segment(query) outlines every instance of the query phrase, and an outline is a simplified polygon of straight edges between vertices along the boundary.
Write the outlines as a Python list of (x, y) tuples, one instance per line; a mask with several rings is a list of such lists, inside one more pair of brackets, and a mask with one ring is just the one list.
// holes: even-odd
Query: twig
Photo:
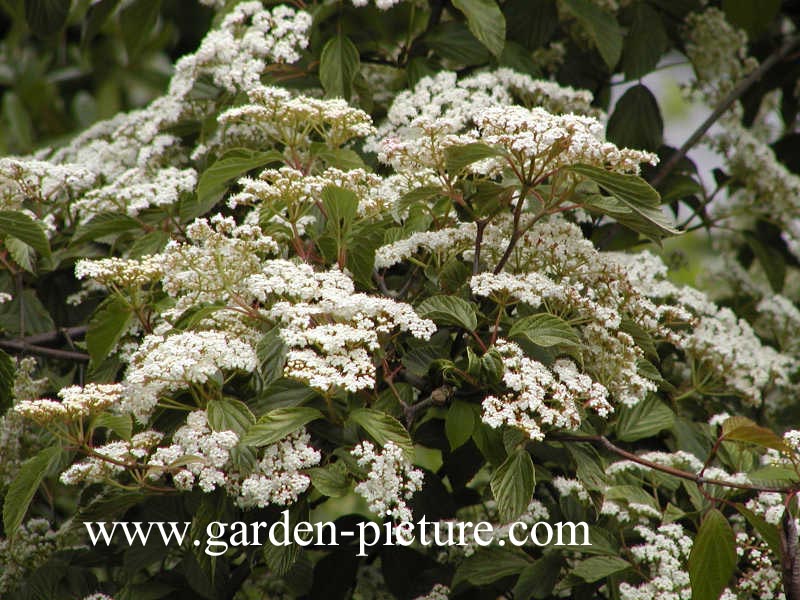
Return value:
[(604, 436), (578, 435), (561, 435), (555, 434), (550, 439), (561, 441), (583, 442), (599, 445), (612, 452), (635, 463), (687, 480), (692, 481), (699, 485), (713, 485), (749, 491), (784, 493), (796, 491), (794, 487), (757, 486), (703, 477), (699, 474), (686, 471), (653, 462), (618, 447)]
[(53, 343), (61, 341), (62, 338), (67, 340), (82, 337), (87, 332), (88, 326), (74, 326), (76, 327), (61, 328), (56, 330), (9, 340), (10, 341), (36, 345)]
[(63, 350), (34, 345), (25, 342), (23, 337), (23, 341), (5, 340), (0, 340), (0, 348), (23, 354), (36, 354), (53, 358), (83, 362), (88, 362), (90, 358), (88, 354), (73, 351)]
[(681, 160), (685, 157), (689, 150), (699, 142), (710, 128), (728, 109), (735, 102), (756, 82), (771, 68), (785, 57), (800, 41), (800, 36), (794, 36), (788, 40), (756, 69), (738, 84), (734, 88), (717, 106), (709, 116), (693, 133), (677, 152), (673, 153), (652, 178), (650, 182), (652, 186), (657, 187), (670, 174)]
[(785, 507), (780, 529), (781, 561), (782, 581), (786, 600), (800, 600), (800, 555), (798, 551), (798, 532), (796, 522), (792, 515), (787, 502)]

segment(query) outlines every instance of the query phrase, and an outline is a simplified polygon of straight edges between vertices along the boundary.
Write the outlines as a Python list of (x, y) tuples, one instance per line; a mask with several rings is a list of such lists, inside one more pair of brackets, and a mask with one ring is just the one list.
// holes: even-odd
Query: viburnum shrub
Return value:
[[(694, 599), (800, 598), (797, 494), (800, 489), (800, 432), (798, 426), (800, 208), (797, 8), (775, 2), (528, 0), (364, 1), (283, 4), (205, 0), (217, 12), (197, 50), (176, 60), (166, 92), (142, 107), (92, 124), (69, 138), (44, 141), (33, 154), (0, 158), (0, 328), (0, 494), (4, 495), (0, 566), (0, 596), (13, 599), (266, 598), (537, 598)], [(333, 545), (233, 545), (214, 556), (195, 544), (88, 543), (85, 522), (191, 522), (190, 534), (199, 540), (211, 522), (275, 523), (287, 509), (289, 521), (335, 521), (343, 530), (370, 519), (393, 528), (406, 521), (494, 523), (491, 545), (376, 544), (360, 554), (356, 538)], [(159, 27), (159, 2), (31, 2), (14, 14), (43, 40), (81, 25), (113, 46), (115, 25)], [(606, 117), (610, 86), (647, 75), (665, 60), (689, 59), (694, 74), (682, 93), (708, 106), (712, 115), (678, 150), (664, 145), (658, 101), (641, 81), (628, 88)], [(507, 545), (517, 522), (586, 522), (591, 545)], [(723, 164), (704, 180), (686, 154), (701, 140), (715, 149)], [(693, 286), (660, 244), (675, 237), (701, 275)], [(138, 41), (123, 28), (125, 52)]]

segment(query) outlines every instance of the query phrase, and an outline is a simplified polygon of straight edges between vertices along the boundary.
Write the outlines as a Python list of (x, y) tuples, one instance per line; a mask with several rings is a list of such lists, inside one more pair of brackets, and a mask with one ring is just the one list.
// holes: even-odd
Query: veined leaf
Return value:
[(341, 97), (349, 101), (351, 96), (354, 79), (360, 68), (360, 55), (358, 49), (348, 37), (340, 33), (325, 44), (320, 57), (319, 78), (328, 97)]
[(540, 346), (547, 347), (558, 345), (576, 346), (580, 343), (578, 335), (570, 325), (558, 317), (547, 313), (540, 313), (516, 320), (509, 333), (509, 337), (525, 337), (533, 343)]
[(470, 302), (455, 296), (438, 295), (425, 299), (416, 307), (416, 311), (421, 317), (430, 319), (439, 324), (458, 326), (473, 332), (477, 327), (477, 317), (475, 308)]
[(368, 408), (359, 408), (350, 413), (349, 420), (360, 426), (376, 441), (382, 446), (389, 442), (393, 442), (404, 450), (409, 457), (413, 457), (413, 445), (409, 433), (399, 421), (390, 415), (379, 410)]
[(264, 446), (275, 443), (312, 421), (325, 417), (318, 409), (307, 407), (287, 407), (272, 410), (260, 418), (254, 425), (250, 426), (246, 433), (241, 440), (244, 445), (255, 446)]
[(688, 562), (688, 567), (691, 584), (693, 600), (717, 600), (722, 591), (728, 584), (734, 572), (737, 560), (735, 541), (733, 531), (728, 521), (718, 509), (712, 509), (705, 516), (693, 544)]
[(534, 467), (530, 456), (526, 450), (520, 449), (510, 455), (496, 470), (491, 479), (490, 485), (501, 517), (504, 521), (510, 521), (516, 518), (526, 510), (531, 501), (535, 485)]
[(499, 57), (504, 48), (506, 36), (506, 25), (505, 18), (495, 0), (453, 0), (453, 6), (462, 12), (466, 17), (469, 30), (494, 56)]
[(13, 537), (25, 516), (29, 505), (41, 483), (51, 467), (59, 457), (61, 451), (59, 447), (53, 446), (41, 450), (37, 455), (23, 463), (16, 478), (11, 483), (5, 496), (3, 507), (3, 522), (6, 535)]

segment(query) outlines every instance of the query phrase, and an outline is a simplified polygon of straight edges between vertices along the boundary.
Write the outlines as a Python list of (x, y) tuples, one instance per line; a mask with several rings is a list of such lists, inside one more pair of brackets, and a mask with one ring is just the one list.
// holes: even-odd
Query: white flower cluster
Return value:
[(581, 421), (579, 406), (583, 406), (605, 416), (614, 410), (607, 401), (608, 391), (600, 384), (592, 381), (590, 377), (580, 373), (574, 363), (568, 359), (559, 359), (553, 365), (551, 370), (541, 363), (525, 356), (517, 344), (499, 338), (494, 346), (503, 360), (504, 368), (503, 381), (512, 392), (501, 397), (489, 396), (484, 398), (482, 420), (494, 428), (507, 425), (522, 429), (531, 439), (540, 440), (544, 438), (543, 425), (555, 428), (576, 429)]
[(657, 164), (658, 158), (652, 153), (630, 149), (620, 149), (614, 144), (605, 140), (604, 127), (598, 120), (592, 117), (572, 114), (556, 115), (540, 107), (529, 109), (519, 106), (504, 107), (494, 105), (480, 110), (475, 117), (481, 140), (489, 144), (503, 148), (511, 153), (524, 156), (529, 162), (524, 171), (536, 174), (537, 178), (562, 167), (581, 163), (593, 165), (620, 172), (638, 173), (640, 163)]
[(105, 286), (113, 285), (122, 288), (136, 288), (156, 281), (164, 275), (163, 258), (158, 255), (150, 255), (137, 259), (127, 259), (114, 257), (101, 259), (82, 259), (77, 262), (75, 268), (75, 275), (77, 279), (86, 279)]
[(19, 401), (14, 407), (13, 411), (26, 418), (41, 423), (46, 423), (56, 420), (73, 420), (101, 412), (107, 408), (118, 404), (121, 398), (123, 387), (119, 384), (102, 384), (90, 383), (85, 386), (68, 386), (59, 390), (58, 395), (62, 400), (61, 402), (49, 399), (27, 400)]
[(153, 448), (161, 441), (163, 434), (150, 430), (135, 434), (130, 441), (113, 441), (106, 444), (92, 449), (93, 454), (83, 460), (73, 464), (66, 470), (61, 473), (60, 480), (64, 485), (76, 485), (82, 483), (100, 483), (113, 478), (138, 465), (138, 461), (150, 454)]
[(456, 256), (461, 252), (474, 248), (474, 241), (477, 229), (474, 222), (461, 224), (457, 227), (450, 227), (428, 231), (415, 232), (406, 238), (392, 242), (378, 248), (375, 255), (375, 269), (389, 268), (404, 261), (418, 253), (423, 249), (430, 253), (445, 253), (449, 256)]
[(421, 123), (437, 122), (449, 133), (457, 133), (473, 127), (475, 117), (481, 110), (494, 106), (508, 106), (519, 103), (529, 106), (540, 106), (552, 113), (571, 113), (600, 116), (598, 111), (591, 107), (592, 97), (590, 92), (561, 86), (550, 81), (536, 80), (507, 68), (501, 68), (494, 71), (481, 73), (459, 80), (454, 72), (443, 71), (433, 76), (427, 76), (419, 80), (413, 90), (404, 91), (398, 94), (389, 110), (385, 122), (379, 126), (377, 134), (368, 140), (365, 149), (377, 152), (379, 148), (379, 141), (399, 136), (405, 128), (416, 127)]
[(390, 441), (385, 444), (381, 451), (377, 451), (371, 442), (363, 441), (350, 452), (357, 460), (359, 466), (368, 470), (367, 478), (355, 486), (355, 492), (365, 498), (371, 511), (380, 516), (390, 517), (397, 522), (413, 522), (413, 516), (406, 502), (422, 487), (424, 472), (414, 468), (399, 446)]
[(23, 577), (32, 572), (49, 558), (57, 550), (58, 533), (52, 530), (49, 522), (45, 519), (33, 518), (22, 524), (14, 534), (14, 540), (0, 538), (0, 594), (4, 595), (19, 591), (19, 585)]
[(89, 191), (73, 206), (81, 215), (83, 221), (87, 221), (94, 215), (105, 212), (120, 213), (135, 216), (147, 208), (170, 206), (176, 204), (182, 195), (193, 191), (197, 182), (197, 173), (193, 168), (181, 169), (173, 167), (165, 167), (150, 174), (139, 166), (126, 171), (107, 185)]
[(392, 333), (396, 329), (407, 332), (419, 339), (428, 339), (437, 330), (430, 320), (420, 318), (409, 305), (384, 298), (355, 293), (353, 281), (338, 269), (317, 273), (308, 265), (282, 260), (273, 260), (265, 263), (262, 273), (252, 276), (245, 282), (254, 297), (266, 307), (266, 316), (280, 325), (280, 335), (289, 348), (284, 375), (302, 381), (323, 392), (339, 389), (356, 391), (374, 386), (374, 366), (371, 352), (379, 347), (379, 335)]
[(301, 471), (319, 464), (321, 457), (320, 452), (309, 445), (310, 437), (306, 431), (302, 430), (266, 447), (262, 458), (257, 465), (256, 471), (245, 478), (242, 482), (238, 502), (243, 508), (256, 507), (264, 507), (271, 504), (284, 506), (295, 502), (300, 494), (306, 491), (310, 484), (310, 477)]
[(132, 413), (140, 422), (146, 422), (159, 400), (161, 394), (188, 388), (195, 384), (201, 386), (223, 371), (236, 371), (253, 372), (259, 364), (253, 347), (225, 331), (187, 331), (168, 336), (156, 335), (147, 335), (132, 356), (123, 381), (124, 389), (120, 410)]
[(39, 204), (49, 212), (57, 208), (59, 202), (72, 198), (91, 188), (95, 181), (95, 174), (80, 163), (52, 164), (46, 161), (30, 158), (0, 157), (0, 208), (7, 210), (21, 209), (26, 199)]
[(238, 3), (224, 18), (219, 28), (206, 35), (197, 51), (180, 59), (175, 66), (175, 72), (169, 88), (169, 95), (181, 98), (187, 96), (200, 75), (206, 75), (218, 86), (233, 94), (251, 89), (260, 83), (260, 77), (268, 63), (294, 63), (300, 59), (300, 51), (308, 46), (308, 33), (312, 20), (311, 14), (283, 5), (279, 5), (267, 11), (259, 0)]
[[(308, 151), (315, 134), (333, 148), (338, 147), (352, 139), (367, 136), (374, 132), (371, 117), (362, 110), (351, 107), (343, 98), (319, 99), (306, 96), (295, 96), (287, 90), (282, 88), (259, 85), (248, 88), (249, 103), (229, 109), (217, 117), (224, 130), (231, 125), (243, 125), (250, 129), (250, 137), (256, 141), (261, 136), (262, 142), (255, 147), (262, 146), (265, 139), (280, 143), (295, 151)], [(234, 130), (235, 135), (242, 135), (241, 131)], [(299, 162), (292, 165), (298, 168), (302, 166)], [(300, 156), (292, 156), (297, 161)]]
[(345, 171), (335, 168), (328, 168), (318, 175), (308, 175), (296, 169), (283, 167), (278, 170), (272, 169), (263, 170), (258, 179), (245, 178), (238, 181), (243, 190), (229, 198), (228, 205), (232, 208), (242, 205), (259, 206), (261, 211), (261, 220), (281, 224), (287, 224), (289, 237), (297, 237), (303, 234), (309, 221), (308, 211), (322, 202), (322, 192), (328, 185), (352, 191), (359, 201), (358, 214), (363, 215), (379, 213), (385, 209), (384, 198), (375, 192), (380, 189), (382, 178), (363, 169), (353, 169)]
[(578, 479), (568, 478), (561, 476), (556, 476), (551, 482), (561, 496), (568, 496), (574, 493), (581, 501), (587, 501), (591, 498), (584, 486)]
[(621, 583), (619, 588), (621, 600), (675, 600), (691, 597), (691, 586), (688, 573), (687, 562), (693, 543), (692, 538), (686, 535), (681, 525), (675, 523), (662, 525), (654, 530), (640, 524), (635, 528), (644, 540), (643, 544), (632, 547), (631, 554), (639, 565), (649, 569), (651, 579), (637, 586), (633, 586), (625, 582)]
[(148, 461), (151, 479), (158, 479), (166, 472), (172, 472), (172, 481), (176, 488), (183, 490), (190, 490), (196, 485), (205, 492), (213, 491), (218, 487), (225, 487), (228, 483), (227, 467), (230, 459), (230, 451), (239, 441), (237, 434), (232, 431), (212, 431), (208, 423), (206, 411), (192, 411), (187, 417), (186, 424), (175, 432), (170, 446), (157, 448)]

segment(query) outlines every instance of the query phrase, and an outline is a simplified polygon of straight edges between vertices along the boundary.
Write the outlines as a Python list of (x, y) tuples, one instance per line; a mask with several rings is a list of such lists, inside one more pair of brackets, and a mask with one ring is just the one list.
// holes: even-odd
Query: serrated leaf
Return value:
[(319, 75), (322, 86), (328, 97), (341, 97), (349, 101), (352, 93), (353, 80), (360, 69), (360, 55), (358, 50), (351, 40), (345, 35), (339, 33), (325, 44), (320, 57)]
[(259, 361), (259, 372), (266, 383), (271, 383), (282, 376), (285, 363), (288, 352), (288, 347), (280, 335), (280, 328), (276, 326), (271, 329), (262, 336), (257, 345), (256, 350), (256, 354)]
[(254, 425), (250, 426), (246, 433), (241, 440), (243, 444), (251, 446), (264, 446), (275, 443), (314, 420), (325, 417), (318, 409), (307, 407), (286, 407), (272, 410), (260, 418)]
[(137, 238), (130, 248), (128, 254), (130, 258), (141, 258), (145, 256), (156, 254), (163, 250), (166, 245), (170, 240), (170, 236), (168, 232), (159, 229), (147, 233)]
[(607, 138), (618, 146), (656, 151), (663, 143), (663, 121), (657, 101), (651, 91), (641, 83), (628, 88), (616, 104), (614, 110), (609, 119), (607, 127)]
[(750, 419), (742, 416), (735, 416), (727, 418), (723, 423), (721, 432), (723, 439), (730, 441), (736, 441), (750, 443), (760, 446), (781, 451), (788, 451), (787, 446), (783, 439), (770, 429), (760, 426)]
[(576, 19), (595, 45), (609, 69), (613, 70), (620, 58), (623, 46), (623, 33), (614, 16), (599, 7), (588, 0), (563, 0), (564, 4)]
[(451, 449), (454, 450), (468, 441), (472, 436), (475, 425), (475, 413), (471, 405), (467, 402), (460, 400), (454, 400), (449, 407), (445, 421), (445, 431)]
[(504, 49), (506, 34), (506, 25), (505, 18), (495, 0), (453, 0), (453, 6), (462, 12), (466, 17), (469, 30), (495, 57), (499, 57)]
[(459, 173), (473, 163), (488, 158), (502, 156), (502, 152), (499, 150), (481, 142), (475, 142), (469, 144), (447, 147), (445, 150), (446, 168), (448, 172), (452, 174)]
[[(456, 21), (441, 23), (425, 35), (424, 39), (427, 46), (442, 58), (467, 66), (485, 64), (490, 58), (490, 53), (484, 45), (473, 35), (465, 24)], [(409, 63), (409, 79), (413, 81), (423, 76), (434, 75), (435, 71), (431, 72), (427, 62), (418, 57)], [(423, 72), (417, 75), (416, 71)]]
[(3, 519), (4, 529), (7, 536), (13, 537), (18, 529), (39, 486), (51, 467), (59, 457), (61, 451), (59, 447), (53, 446), (44, 449), (34, 456), (23, 463), (16, 478), (11, 482), (5, 495), (3, 507)]
[(329, 497), (336, 498), (343, 497), (348, 493), (350, 488), (345, 469), (344, 470), (339, 462), (323, 467), (316, 467), (309, 470), (308, 474), (315, 489), (322, 494)]
[(123, 440), (130, 440), (133, 430), (133, 426), (130, 414), (115, 414), (104, 412), (99, 414), (92, 420), (92, 428), (106, 428), (114, 432)]
[(33, 274), (36, 272), (36, 253), (31, 247), (13, 236), (6, 236), (3, 242), (8, 252), (15, 263), (26, 271)]
[(567, 323), (560, 318), (548, 313), (540, 313), (519, 319), (512, 326), (509, 333), (509, 337), (524, 337), (538, 346), (549, 347), (558, 345), (575, 346), (580, 344), (580, 340), (574, 329)]
[(535, 485), (534, 465), (529, 454), (525, 449), (520, 449), (513, 453), (495, 470), (490, 482), (491, 489), (494, 496), (501, 519), (507, 522), (513, 520), (526, 511), (531, 501)]
[(403, 449), (407, 456), (412, 457), (414, 451), (412, 442), (409, 433), (399, 421), (390, 415), (379, 410), (368, 408), (359, 408), (350, 413), (349, 420), (360, 426), (377, 442), (382, 446), (391, 441)]
[(249, 171), (266, 165), (270, 163), (283, 161), (283, 155), (275, 150), (261, 152), (243, 148), (237, 148), (229, 151), (203, 172), (198, 180), (196, 197), (192, 199), (181, 203), (180, 216), (184, 222), (189, 221), (206, 213), (218, 202), (232, 180), (244, 175)]
[(693, 544), (688, 562), (688, 568), (691, 584), (693, 600), (717, 600), (724, 589), (728, 584), (734, 572), (737, 560), (735, 540), (733, 530), (724, 515), (718, 509), (711, 509), (705, 516)]
[(671, 428), (675, 421), (675, 413), (654, 394), (651, 394), (632, 407), (623, 406), (619, 410), (619, 416), (616, 427), (616, 434), (619, 441), (631, 442), (657, 435), (662, 430)]
[(90, 319), (85, 339), (87, 350), (94, 365), (98, 365), (105, 359), (124, 333), (128, 329), (133, 318), (133, 313), (130, 306), (117, 296), (111, 296), (101, 304)]
[(230, 397), (226, 397), (220, 400), (211, 400), (206, 404), (207, 416), (209, 425), (213, 431), (232, 431), (241, 437), (251, 426), (255, 422), (255, 418), (249, 408), (242, 401)]
[(416, 306), (416, 311), (419, 316), (433, 320), (437, 324), (458, 326), (473, 332), (477, 327), (477, 317), (474, 305), (464, 299), (454, 296), (438, 295), (426, 299)]
[(77, 227), (71, 241), (71, 244), (94, 240), (99, 238), (140, 228), (141, 224), (131, 217), (125, 214), (117, 213), (100, 213), (87, 222)]
[(597, 167), (581, 164), (567, 168), (591, 180), (611, 194), (622, 204), (622, 210), (615, 210), (613, 200), (605, 197), (606, 205), (597, 204), (597, 198), (592, 198), (588, 208), (595, 206), (621, 223), (657, 241), (664, 237), (681, 233), (672, 227), (660, 209), (660, 198), (658, 192), (639, 176), (611, 172)]
[(596, 556), (584, 560), (580, 562), (573, 568), (572, 573), (587, 582), (592, 583), (598, 581), (616, 573), (626, 570), (632, 566), (629, 562), (619, 557), (607, 556)]
[(7, 236), (11, 236), (23, 242), (33, 248), (40, 256), (47, 257), (51, 257), (51, 252), (50, 245), (41, 223), (37, 222), (27, 214), (20, 211), (4, 210), (0, 210), (0, 234)]

